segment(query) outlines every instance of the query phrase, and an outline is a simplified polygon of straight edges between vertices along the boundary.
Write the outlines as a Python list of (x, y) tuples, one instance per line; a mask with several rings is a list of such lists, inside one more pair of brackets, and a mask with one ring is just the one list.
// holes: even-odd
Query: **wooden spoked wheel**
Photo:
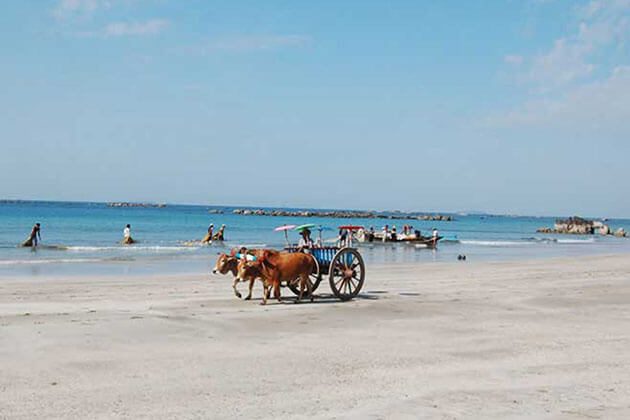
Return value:
[[(311, 291), (313, 294), (318, 287), (321, 281), (322, 277), (319, 264), (316, 258), (312, 257), (315, 263), (314, 272), (309, 276), (309, 280), (311, 287)], [(289, 289), (296, 295), (299, 296), (300, 290), (300, 279), (296, 279), (294, 282), (288, 285)], [(304, 296), (308, 297), (308, 291), (307, 288), (304, 292)]]
[(334, 257), (330, 266), (329, 281), (331, 289), (336, 297), (343, 301), (350, 300), (358, 295), (363, 285), (365, 278), (365, 265), (363, 259), (358, 251), (352, 248), (342, 248)]

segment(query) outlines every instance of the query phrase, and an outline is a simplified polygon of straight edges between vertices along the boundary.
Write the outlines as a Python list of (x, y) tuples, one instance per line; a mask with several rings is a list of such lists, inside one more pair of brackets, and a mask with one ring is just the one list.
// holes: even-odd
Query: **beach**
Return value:
[(331, 299), (327, 282), (321, 285), (315, 303), (293, 304), (290, 297), (282, 305), (273, 300), (266, 306), (259, 305), (261, 288), (257, 283), (252, 302), (235, 299), (229, 278), (205, 273), (131, 276), (97, 275), (3, 277), (0, 286), (0, 419), (50, 418), (440, 418), (627, 418), (630, 414), (630, 257), (621, 255), (506, 262), (429, 263), (370, 265), (361, 298), (344, 303)]

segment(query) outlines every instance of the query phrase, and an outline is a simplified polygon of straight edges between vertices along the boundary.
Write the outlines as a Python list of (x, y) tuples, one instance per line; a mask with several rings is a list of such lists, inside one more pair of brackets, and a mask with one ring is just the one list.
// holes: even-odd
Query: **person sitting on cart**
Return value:
[(301, 237), (298, 244), (299, 251), (303, 251), (307, 249), (311, 249), (313, 246), (313, 241), (310, 235), (312, 234), (308, 228), (304, 229), (300, 232)]

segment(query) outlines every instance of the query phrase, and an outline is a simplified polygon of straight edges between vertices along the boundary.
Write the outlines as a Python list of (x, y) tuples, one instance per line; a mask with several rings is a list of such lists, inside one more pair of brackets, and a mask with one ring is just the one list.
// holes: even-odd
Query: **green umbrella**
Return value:
[(310, 229), (314, 228), (318, 226), (315, 224), (304, 224), (299, 226), (294, 229), (296, 231), (301, 232), (307, 229), (312, 230)]

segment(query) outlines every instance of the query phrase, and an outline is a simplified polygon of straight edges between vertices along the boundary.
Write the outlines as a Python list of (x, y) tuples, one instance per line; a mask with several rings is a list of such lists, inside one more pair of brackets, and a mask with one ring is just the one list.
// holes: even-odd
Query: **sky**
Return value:
[(630, 194), (625, 182), (630, 176), (630, 0), (375, 1), (64, 0), (10, 1), (2, 2), (0, 52), (0, 198), (95, 201), (140, 201), (201, 204), (427, 211), (481, 211), (513, 214), (630, 217)]

